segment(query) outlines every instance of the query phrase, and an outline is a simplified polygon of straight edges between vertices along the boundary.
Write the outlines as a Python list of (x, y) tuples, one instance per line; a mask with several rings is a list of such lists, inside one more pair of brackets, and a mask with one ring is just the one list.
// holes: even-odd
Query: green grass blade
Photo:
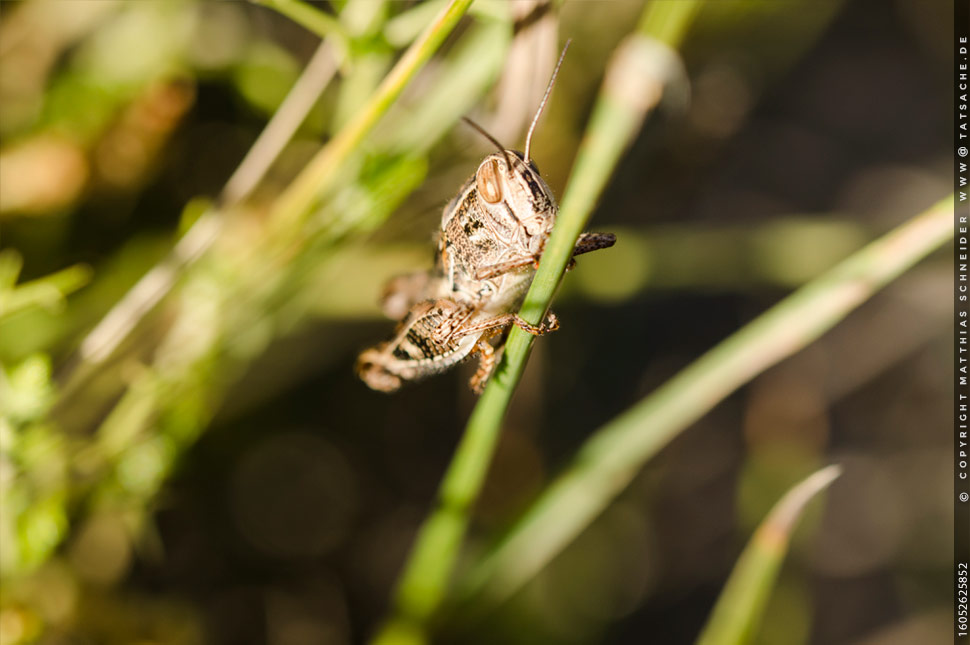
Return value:
[(462, 597), (476, 596), (479, 611), (501, 601), (520, 588), (583, 530), (631, 480), (641, 467), (676, 435), (757, 374), (810, 344), (866, 299), (952, 237), (952, 195), (856, 253), (826, 273), (801, 288), (702, 356), (636, 405), (596, 432), (583, 446), (569, 467), (546, 489), (507, 536), (470, 573)]
[(787, 552), (791, 535), (807, 503), (829, 485), (841, 474), (841, 467), (829, 466), (816, 472), (792, 488), (774, 507), (758, 528), (739, 558), (708, 620), (697, 641), (697, 645), (741, 645), (751, 642), (759, 625), (783, 560)]
[(673, 2), (649, 2), (645, 8), (638, 25), (638, 32), (666, 45), (672, 47), (679, 47), (703, 3), (698, 0)]
[[(92, 270), (87, 265), (74, 265), (51, 274), (19, 285), (6, 285), (0, 279), (0, 320), (36, 307), (42, 307), (51, 310), (56, 310), (63, 307), (67, 296), (87, 285), (92, 276)], [(7, 264), (14, 264), (19, 272), (19, 258), (15, 258), (12, 253), (0, 254), (0, 262)]]
[[(529, 353), (533, 337), (513, 327), (502, 360), (471, 417), (441, 486), (438, 504), (420, 530), (396, 591), (394, 616), (376, 640), (381, 644), (426, 642), (425, 625), (443, 601), (468, 522), (469, 511), (477, 499), (491, 460), (502, 420)], [(538, 272), (519, 315), (536, 325), (542, 319), (562, 277), (576, 241), (624, 151), (636, 135), (647, 112), (658, 103), (676, 55), (659, 42), (639, 32), (627, 38), (614, 53), (562, 201), (555, 228), (546, 247)], [(684, 2), (678, 4), (688, 21), (698, 3)], [(651, 29), (655, 23), (646, 19), (642, 24)]]

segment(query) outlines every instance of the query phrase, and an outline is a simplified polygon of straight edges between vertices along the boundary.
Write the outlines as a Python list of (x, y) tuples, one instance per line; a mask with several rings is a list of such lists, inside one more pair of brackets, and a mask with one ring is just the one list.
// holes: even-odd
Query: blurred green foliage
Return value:
[[(356, 0), (316, 3), (282, 0), (247, 3), (28, 0), (3, 4), (0, 24), (0, 642), (356, 642), (375, 630), (410, 542), (471, 403), (445, 379), (386, 400), (368, 394), (349, 372), (355, 350), (389, 330), (375, 321), (381, 284), (392, 275), (428, 266), (440, 208), (490, 147), (457, 120), (469, 114), (514, 148), (531, 116), (562, 39), (575, 42), (535, 141), (538, 162), (560, 195), (610, 54), (644, 9), (641, 2), (474, 3), (459, 23), (441, 31), (440, 50), (380, 102), (382, 83), (447, 3)], [(943, 193), (937, 181), (944, 153), (932, 131), (889, 155), (864, 135), (887, 117), (858, 107), (854, 89), (889, 65), (906, 78), (932, 79), (934, 45), (948, 26), (932, 3), (749, 2), (706, 2), (685, 38), (684, 71), (607, 186), (593, 227), (618, 232), (617, 248), (585, 258), (563, 283), (559, 301), (571, 322), (533, 358), (552, 375), (526, 372), (475, 517), (468, 554), (482, 551), (483, 535), (503, 528), (549, 480), (548, 472), (595, 427), (628, 406), (783, 292), (810, 280)], [(874, 346), (872, 327), (859, 327), (841, 351), (823, 347), (840, 366), (772, 373), (754, 383), (746, 411), (717, 428), (720, 437), (743, 434), (743, 456), (718, 444), (681, 469), (658, 457), (656, 466), (488, 625), (443, 624), (446, 637), (477, 642), (626, 642), (639, 637), (635, 615), (693, 593), (687, 616), (672, 611), (656, 641), (692, 640), (737, 552), (691, 542), (698, 535), (745, 535), (799, 472), (820, 462), (842, 423), (820, 412), (932, 341), (906, 327), (906, 315), (874, 320), (890, 346)], [(702, 576), (685, 563), (677, 582), (661, 592), (662, 489), (685, 490), (686, 499), (709, 499), (683, 482), (706, 482), (710, 471), (738, 504), (722, 526), (681, 516), (675, 542), (697, 547)], [(238, 201), (226, 198), (223, 187), (259, 133), (296, 91), (322, 38), (334, 69)], [(890, 558), (922, 558), (917, 577), (934, 573), (932, 537), (906, 532), (887, 510), (879, 562), (919, 608), (939, 603)], [(873, 43), (881, 29), (918, 52), (872, 66), (853, 47), (829, 49), (831, 23), (871, 18)], [(780, 642), (778, 621), (799, 623), (803, 642), (816, 598), (799, 568), (782, 571), (777, 616), (769, 611), (760, 643)], [(311, 517), (330, 529), (315, 559), (273, 552), (250, 533), (298, 536)], [(900, 84), (896, 104), (905, 123), (924, 122), (935, 106), (925, 93)], [(913, 305), (915, 322), (936, 320), (922, 299), (940, 279), (932, 267), (896, 298)], [(322, 183), (306, 171), (356, 124), (360, 126)], [(781, 189), (789, 142), (808, 151), (794, 170), (809, 196)], [(907, 476), (920, 482), (936, 470), (936, 446), (928, 443)], [(832, 532), (828, 570), (843, 574), (847, 537)], [(799, 68), (804, 56), (823, 59), (837, 52), (836, 72)], [(731, 175), (730, 163), (745, 151), (760, 162)], [(913, 523), (933, 525), (937, 506), (927, 504)], [(736, 479), (723, 473), (725, 454), (738, 458)], [(865, 461), (856, 472), (882, 474), (886, 467)], [(717, 307), (727, 307), (728, 330), (717, 327)], [(666, 325), (690, 343), (663, 341)], [(913, 406), (896, 409), (900, 425), (913, 416)], [(678, 301), (697, 305), (677, 321)]]

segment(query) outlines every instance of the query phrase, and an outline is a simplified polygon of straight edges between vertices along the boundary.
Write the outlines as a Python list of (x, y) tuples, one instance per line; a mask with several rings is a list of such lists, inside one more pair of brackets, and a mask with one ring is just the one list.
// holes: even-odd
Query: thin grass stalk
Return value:
[(262, 180), (269, 168), (292, 138), (337, 71), (337, 62), (334, 47), (330, 41), (322, 41), (298, 79), (225, 185), (219, 200), (223, 208), (230, 207), (244, 200)]
[(255, 3), (263, 5), (276, 11), (312, 32), (322, 39), (331, 38), (337, 38), (342, 50), (346, 52), (346, 47), (349, 37), (345, 28), (337, 18), (301, 0), (254, 0)]
[(71, 266), (51, 274), (20, 284), (15, 284), (22, 266), (22, 259), (16, 252), (6, 251), (0, 254), (0, 319), (12, 316), (35, 307), (42, 307), (51, 310), (59, 310), (65, 305), (66, 297), (89, 283), (93, 272), (89, 266), (80, 264)]
[(808, 503), (831, 484), (841, 473), (841, 467), (833, 465), (817, 471), (789, 490), (760, 524), (737, 561), (697, 641), (697, 645), (743, 645), (751, 642), (756, 634), (783, 561), (788, 551), (791, 536)]
[(452, 0), (409, 48), (388, 74), (363, 108), (313, 158), (304, 169), (278, 198), (271, 210), (271, 218), (278, 227), (286, 228), (297, 227), (302, 218), (314, 203), (332, 186), (338, 170), (378, 121), (388, 110), (409, 82), (437, 50), (471, 5), (472, 0)]
[[(341, 163), (346, 160), (360, 141), (386, 112), (406, 85), (452, 31), (473, 0), (454, 0), (410, 47), (355, 119), (322, 148), (304, 170), (275, 201), (272, 211), (276, 220), (287, 219), (293, 231), (297, 230), (299, 217), (309, 209)], [(178, 243), (170, 255), (147, 273), (103, 318), (81, 343), (77, 368), (72, 371), (63, 391), (72, 392), (88, 376), (93, 368), (107, 360), (128, 336), (142, 318), (168, 294), (177, 277), (206, 252), (221, 232), (222, 216), (216, 209), (208, 209), (193, 225)], [(291, 0), (283, 5), (296, 5)], [(272, 119), (267, 129), (274, 125)]]
[(526, 583), (582, 531), (624, 489), (648, 459), (735, 390), (761, 372), (812, 343), (873, 294), (952, 238), (952, 194), (915, 218), (868, 245), (801, 288), (692, 363), (650, 395), (599, 430), (586, 441), (568, 468), (541, 494), (503, 540), (471, 570), (461, 594), (463, 600), (475, 599), (476, 611), (484, 611), (507, 598)]
[[(439, 491), (438, 504), (421, 527), (396, 590), (394, 614), (375, 640), (379, 644), (427, 642), (427, 623), (442, 604), (469, 520), (470, 510), (477, 499), (493, 454), (501, 423), (515, 387), (520, 378), (534, 337), (512, 328), (503, 359), (474, 410)], [(520, 315), (535, 325), (543, 318), (572, 254), (573, 247), (620, 158), (638, 132), (646, 114), (658, 103), (677, 56), (648, 34), (658, 23), (646, 18), (654, 13), (649, 8), (640, 26), (642, 31), (629, 36), (617, 49), (610, 64), (564, 196), (555, 227)], [(679, 2), (673, 15), (689, 23), (699, 2)]]

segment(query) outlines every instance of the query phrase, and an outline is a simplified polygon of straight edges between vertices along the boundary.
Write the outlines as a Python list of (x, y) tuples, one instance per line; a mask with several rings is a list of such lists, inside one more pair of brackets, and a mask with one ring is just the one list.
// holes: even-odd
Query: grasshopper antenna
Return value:
[(494, 145), (501, 153), (505, 159), (508, 171), (511, 175), (513, 171), (513, 165), (504, 147), (490, 134), (486, 130), (470, 119), (465, 116), (461, 117), (463, 121), (475, 129)]
[(539, 106), (529, 128), (526, 139), (524, 157), (525, 164), (528, 164), (530, 160), (530, 155), (531, 139), (539, 118), (543, 110), (550, 95), (560, 68), (572, 39), (568, 39), (565, 44)]

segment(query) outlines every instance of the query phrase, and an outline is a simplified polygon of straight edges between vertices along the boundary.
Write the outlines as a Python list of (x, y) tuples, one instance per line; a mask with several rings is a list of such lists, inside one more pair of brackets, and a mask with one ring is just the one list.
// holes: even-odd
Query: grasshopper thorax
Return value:
[[(459, 194), (444, 211), (439, 242), (438, 262), (452, 296), (464, 301), (478, 302), (493, 300), (496, 293), (503, 292), (502, 301), (495, 306), (505, 307), (518, 298), (531, 280), (531, 272), (524, 268), (541, 255), (545, 242), (555, 223), (557, 208), (552, 192), (541, 177), (534, 163), (526, 162), (521, 152), (503, 149), (485, 157), (474, 174), (465, 184)], [(484, 278), (483, 274), (509, 263), (519, 266), (522, 270), (494, 272), (495, 279)]]

